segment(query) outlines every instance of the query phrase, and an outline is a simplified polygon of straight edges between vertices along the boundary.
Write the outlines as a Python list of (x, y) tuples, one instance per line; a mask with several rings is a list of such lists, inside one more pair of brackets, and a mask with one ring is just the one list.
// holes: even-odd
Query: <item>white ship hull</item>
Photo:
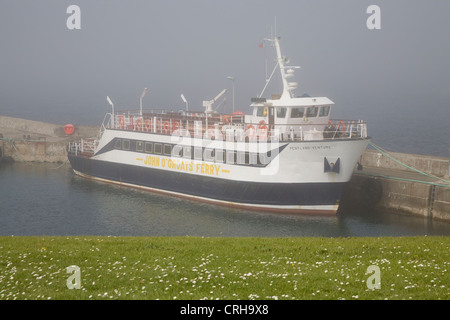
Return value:
[[(356, 164), (368, 143), (368, 139), (351, 139), (315, 141), (268, 142), (264, 143), (218, 141), (192, 138), (184, 138), (154, 134), (113, 130), (106, 130), (98, 147), (97, 153), (90, 157), (68, 156), (76, 173), (87, 178), (138, 188), (167, 193), (172, 195), (230, 206), (273, 211), (308, 213), (337, 213), (341, 196), (346, 184), (350, 179)], [(161, 144), (163, 153), (166, 145), (172, 150), (171, 154), (155, 154), (136, 151), (137, 142), (149, 142)], [(130, 141), (129, 150), (117, 149), (113, 147), (119, 139)], [(175, 152), (187, 147), (192, 149), (190, 159)], [(235, 153), (233, 163), (228, 163), (227, 153)], [(217, 158), (217, 150), (226, 150), (222, 158)], [(201, 159), (196, 159), (194, 155), (196, 149), (201, 151)], [(265, 161), (259, 161), (260, 155), (265, 155)], [(336, 165), (333, 169), (326, 164)], [(242, 160), (240, 164), (238, 157)]]

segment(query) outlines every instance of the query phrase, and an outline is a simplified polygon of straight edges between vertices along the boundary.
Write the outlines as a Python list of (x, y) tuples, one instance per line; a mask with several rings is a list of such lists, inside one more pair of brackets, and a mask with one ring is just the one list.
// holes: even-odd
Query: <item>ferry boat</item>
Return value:
[(334, 102), (325, 97), (296, 96), (294, 92), (298, 84), (289, 81), (299, 67), (287, 66), (280, 49), (280, 38), (276, 37), (268, 40), (276, 49), (276, 65), (273, 71), (279, 70), (283, 87), (282, 94), (263, 99), (263, 94), (274, 73), (266, 81), (266, 85), (259, 96), (251, 99), (252, 114), (237, 112), (230, 114), (217, 113), (212, 106), (225, 94), (226, 89), (213, 99), (203, 102), (204, 110), (200, 112), (182, 111), (152, 110), (145, 113), (141, 110), (115, 112), (111, 100), (107, 97), (112, 107), (112, 112), (106, 114), (99, 133), (99, 137), (70, 142), (67, 149), (69, 160), (75, 174), (92, 179), (222, 205), (275, 212), (326, 214), (336, 214), (343, 191), (369, 141), (366, 122), (361, 120), (330, 120)]

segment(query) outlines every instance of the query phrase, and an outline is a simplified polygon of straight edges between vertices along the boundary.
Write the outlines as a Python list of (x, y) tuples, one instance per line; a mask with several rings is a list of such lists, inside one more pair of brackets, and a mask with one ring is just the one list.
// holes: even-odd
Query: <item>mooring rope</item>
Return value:
[(420, 182), (424, 183), (437, 185), (441, 186), (450, 187), (450, 180), (448, 180), (425, 172), (410, 166), (396, 159), (392, 156), (386, 151), (372, 142), (369, 142), (369, 145), (379, 151), (384, 155), (395, 162), (411, 170), (431, 178), (444, 182), (446, 184), (437, 184), (433, 182), (430, 182), (415, 180), (404, 178), (397, 178), (395, 179), (402, 180), (403, 180), (415, 182)]

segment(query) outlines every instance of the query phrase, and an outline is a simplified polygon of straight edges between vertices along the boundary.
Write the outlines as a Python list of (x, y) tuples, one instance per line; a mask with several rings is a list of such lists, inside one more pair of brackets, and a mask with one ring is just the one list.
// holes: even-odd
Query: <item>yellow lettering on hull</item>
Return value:
[(220, 170), (222, 165), (203, 163), (197, 163), (194, 165), (193, 161), (190, 161), (178, 159), (169, 159), (148, 155), (144, 158), (136, 158), (137, 161), (143, 162), (146, 166), (166, 168), (173, 170), (187, 172), (193, 172), (205, 175), (209, 175), (218, 176), (220, 172), (224, 172), (229, 173), (229, 170)]

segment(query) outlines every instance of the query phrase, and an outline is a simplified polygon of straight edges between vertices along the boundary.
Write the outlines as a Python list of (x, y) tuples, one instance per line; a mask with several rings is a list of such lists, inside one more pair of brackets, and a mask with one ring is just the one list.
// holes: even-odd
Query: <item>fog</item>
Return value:
[[(232, 107), (232, 83), (227, 77), (235, 77), (235, 109), (249, 113), (250, 98), (257, 96), (265, 85), (266, 63), (269, 74), (274, 65), (274, 50), (266, 43), (263, 49), (258, 45), (275, 33), (281, 37), (282, 54), (290, 58), (290, 64), (302, 66), (296, 73), (297, 95), (326, 96), (335, 102), (333, 116), (339, 118), (364, 119), (369, 121), (369, 132), (377, 142), (396, 147), (386, 134), (398, 139), (398, 133), (411, 131), (415, 141), (424, 138), (423, 145), (439, 144), (437, 154), (448, 154), (450, 107), (450, 42), (449, 1), (385, 0), (366, 1), (356, 0), (244, 0), (154, 0), (150, 1), (100, 0), (44, 0), (3, 0), (0, 5), (0, 114), (57, 123), (99, 124), (110, 107), (105, 96), (112, 98), (116, 109), (138, 109), (140, 96), (145, 86), (149, 89), (143, 100), (144, 109), (163, 108), (174, 110), (185, 109), (180, 93), (188, 99), (190, 109), (202, 110), (202, 101), (211, 99), (221, 91), (227, 88), (226, 102), (219, 111), (230, 112)], [(369, 30), (366, 23), (371, 16), (366, 9), (373, 4), (380, 7), (380, 29)], [(80, 29), (69, 29), (66, 22), (72, 16), (66, 10), (71, 4), (80, 7)], [(280, 93), (281, 87), (275, 82), (266, 93)], [(415, 132), (427, 129), (424, 135)]]

